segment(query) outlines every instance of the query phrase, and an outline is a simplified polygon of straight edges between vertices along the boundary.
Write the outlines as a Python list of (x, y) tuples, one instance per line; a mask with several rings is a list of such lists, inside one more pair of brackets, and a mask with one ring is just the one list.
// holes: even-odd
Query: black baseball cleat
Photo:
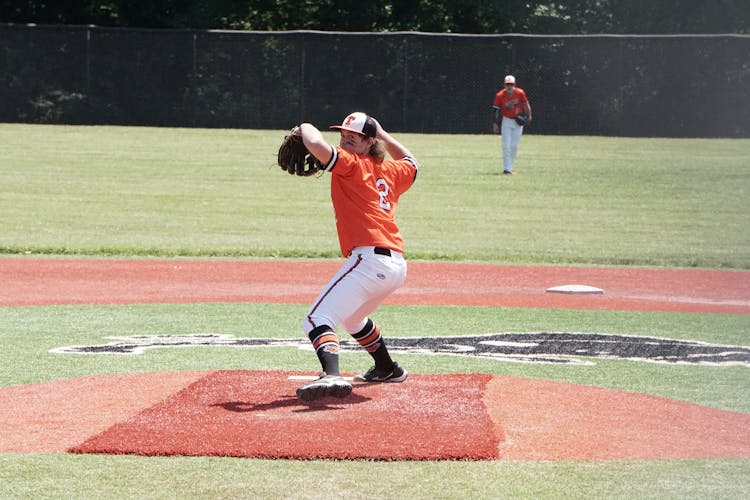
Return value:
[(321, 374), (319, 378), (314, 381), (300, 387), (296, 391), (297, 397), (301, 400), (307, 402), (313, 401), (328, 396), (333, 396), (339, 398), (343, 398), (352, 393), (352, 385), (341, 376)]
[(371, 367), (368, 371), (355, 376), (353, 380), (368, 382), (389, 382), (393, 383), (398, 382), (403, 382), (408, 376), (408, 372), (397, 363), (395, 361), (393, 365), (390, 369), (380, 369), (375, 366)]

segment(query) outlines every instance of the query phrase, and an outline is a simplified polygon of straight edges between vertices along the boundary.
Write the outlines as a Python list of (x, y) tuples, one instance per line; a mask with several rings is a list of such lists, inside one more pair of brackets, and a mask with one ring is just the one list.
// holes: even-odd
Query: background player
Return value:
[(526, 117), (526, 123), (530, 123), (532, 119), (532, 113), (530, 104), (524, 90), (516, 86), (516, 78), (512, 75), (507, 75), (504, 80), (504, 88), (497, 92), (494, 98), (493, 107), (494, 120), (492, 125), (494, 133), (501, 133), (502, 137), (503, 173), (511, 175), (514, 173), (514, 165), (524, 127), (515, 120), (523, 113)]
[[(297, 389), (298, 397), (307, 402), (326, 396), (344, 397), (352, 392), (352, 385), (339, 375), (339, 340), (334, 330), (340, 325), (371, 355), (375, 363), (369, 370), (356, 376), (355, 380), (371, 382), (403, 382), (407, 377), (407, 372), (391, 359), (379, 328), (368, 316), (405, 281), (407, 266), (403, 254), (403, 239), (395, 222), (395, 213), (400, 196), (412, 186), (419, 167), (411, 152), (384, 130), (378, 121), (361, 112), (355, 112), (346, 117), (340, 126), (330, 127), (341, 131), (339, 147), (327, 143), (318, 129), (309, 123), (304, 123), (299, 127), (305, 146), (324, 166), (331, 175), (331, 193), (341, 254), (348, 259), (317, 297), (303, 321), (303, 328), (314, 347), (323, 371), (320, 378)], [(386, 151), (392, 159), (385, 159)]]

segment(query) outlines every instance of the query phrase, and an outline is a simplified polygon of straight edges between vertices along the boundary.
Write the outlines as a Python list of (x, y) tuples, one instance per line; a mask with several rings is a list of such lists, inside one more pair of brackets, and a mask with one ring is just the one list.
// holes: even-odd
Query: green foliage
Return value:
[(747, 33), (750, 19), (744, 0), (720, 0), (713, 2), (695, 0), (681, 1), (678, 8), (668, 2), (593, 0), (579, 0), (563, 2), (509, 0), (504, 2), (488, 2), (484, 0), (438, 0), (374, 2), (359, 2), (351, 0), (255, 0), (236, 2), (228, 0), (188, 1), (157, 0), (149, 2), (135, 2), (123, 0), (70, 2), (53, 2), (8, 0), (0, 4), (0, 21), (162, 28), (190, 28), (262, 30), (296, 30), (301, 29), (359, 31), (410, 31), (472, 33), (520, 33), (555, 34), (590, 33)]

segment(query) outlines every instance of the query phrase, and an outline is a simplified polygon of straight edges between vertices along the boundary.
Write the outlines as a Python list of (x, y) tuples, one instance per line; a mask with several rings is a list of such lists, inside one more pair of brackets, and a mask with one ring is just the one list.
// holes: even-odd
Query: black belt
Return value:
[(389, 249), (381, 247), (374, 247), (373, 251), (376, 254), (388, 256), (390, 257), (391, 256), (391, 252)]

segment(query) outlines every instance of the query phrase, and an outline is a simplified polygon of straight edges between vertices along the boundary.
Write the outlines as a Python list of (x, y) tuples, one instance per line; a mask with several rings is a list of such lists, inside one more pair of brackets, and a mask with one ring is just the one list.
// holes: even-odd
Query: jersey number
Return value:
[(376, 186), (378, 190), (380, 199), (379, 203), (381, 208), (387, 211), (390, 211), (391, 205), (388, 199), (389, 191), (389, 187), (387, 183), (384, 179), (380, 178), (376, 180)]

